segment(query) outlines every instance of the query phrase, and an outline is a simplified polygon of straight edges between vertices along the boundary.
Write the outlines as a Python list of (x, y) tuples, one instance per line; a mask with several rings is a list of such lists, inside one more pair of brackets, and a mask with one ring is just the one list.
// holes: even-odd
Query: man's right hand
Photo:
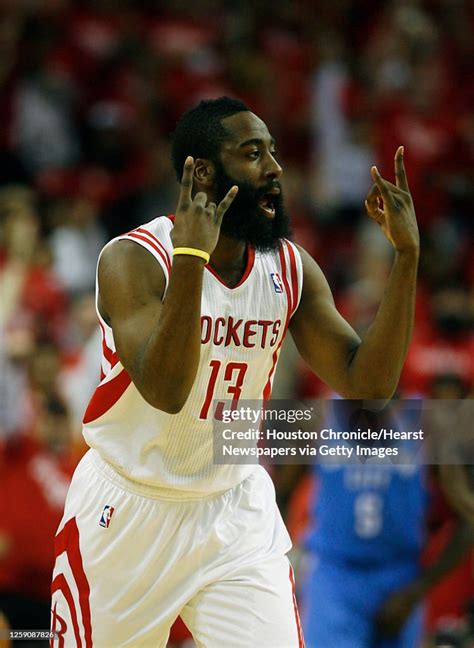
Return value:
[(213, 202), (208, 202), (208, 196), (203, 192), (198, 192), (193, 199), (192, 195), (194, 160), (190, 155), (185, 161), (178, 205), (176, 210), (174, 227), (171, 233), (172, 240), (174, 247), (187, 247), (199, 249), (210, 254), (215, 250), (219, 236), (221, 223), (224, 215), (234, 199), (238, 191), (237, 185), (232, 187), (218, 206)]

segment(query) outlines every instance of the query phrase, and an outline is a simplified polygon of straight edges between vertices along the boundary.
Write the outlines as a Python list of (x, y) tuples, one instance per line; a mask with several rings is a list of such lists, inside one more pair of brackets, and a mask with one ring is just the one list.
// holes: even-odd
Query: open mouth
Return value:
[(275, 215), (275, 210), (273, 202), (274, 202), (275, 194), (268, 193), (262, 196), (262, 197), (258, 202), (260, 208), (266, 217), (270, 219), (273, 219)]

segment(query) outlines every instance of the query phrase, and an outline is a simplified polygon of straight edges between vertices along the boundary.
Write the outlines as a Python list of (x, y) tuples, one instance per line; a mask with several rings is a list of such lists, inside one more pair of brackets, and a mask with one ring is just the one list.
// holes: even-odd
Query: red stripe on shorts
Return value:
[[(51, 625), (51, 630), (55, 632), (55, 636), (50, 638), (49, 644), (50, 648), (64, 648), (64, 634), (67, 629), (67, 625), (64, 619), (58, 615), (57, 610), (57, 601), (56, 601), (51, 611), (52, 612)], [(59, 619), (60, 625), (58, 629), (57, 622)], [(52, 585), (52, 594), (55, 591)], [(54, 645), (57, 640), (57, 646)]]
[(90, 587), (83, 566), (79, 540), (79, 532), (75, 518), (71, 518), (64, 526), (62, 530), (55, 536), (55, 554), (57, 558), (62, 552), (66, 552), (71, 569), (79, 594), (79, 603), (84, 630), (85, 642), (85, 648), (92, 648), (92, 635), (90, 605), (89, 601), (90, 593)]
[(293, 603), (295, 616), (296, 626), (297, 624), (298, 644), (299, 648), (305, 648), (304, 638), (301, 626), (299, 614), (297, 604), (295, 592), (295, 584), (293, 570), (290, 563), (289, 570), (289, 576), (292, 588)]
[[(62, 592), (68, 605), (70, 612), (77, 646), (81, 646), (81, 640), (77, 617), (77, 614), (71, 590), (66, 580), (65, 576), (61, 573), (56, 576), (53, 581), (51, 587), (51, 593), (53, 594), (58, 590)], [(64, 644), (64, 639), (63, 632), (59, 632), (57, 636), (60, 646)], [(55, 624), (52, 630), (55, 631), (59, 631)]]

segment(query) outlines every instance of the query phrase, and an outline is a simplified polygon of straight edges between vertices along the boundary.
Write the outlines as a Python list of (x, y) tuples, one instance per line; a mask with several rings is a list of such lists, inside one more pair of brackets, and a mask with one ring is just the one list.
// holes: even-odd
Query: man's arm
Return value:
[(204, 262), (196, 257), (177, 257), (173, 263), (173, 269), (165, 302), (161, 302), (165, 284), (163, 271), (150, 253), (142, 247), (132, 241), (118, 241), (104, 251), (99, 266), (100, 301), (99, 306), (102, 315), (111, 325), (119, 358), (143, 397), (150, 404), (169, 413), (175, 413), (180, 410), (193, 384), (199, 360), (200, 333), (199, 318)]
[(304, 250), (300, 249), (303, 263), (303, 290), (300, 305), (291, 323), (291, 331), (300, 353), (310, 366), (328, 385), (345, 398), (364, 399), (389, 399), (396, 389), (412, 333), (415, 302), (416, 279), (419, 250), (419, 241), (415, 215), (403, 164), (403, 150), (399, 147), (395, 159), (397, 186), (382, 179), (375, 167), (371, 170), (375, 183), (366, 202), (368, 213), (381, 227), (386, 236), (395, 248), (395, 258), (385, 294), (373, 323), (361, 340), (352, 328), (337, 311), (327, 281), (317, 264)]
[[(182, 409), (194, 383), (200, 356), (200, 318), (204, 261), (198, 257), (183, 255), (174, 257), (171, 276), (166, 297), (162, 304), (165, 283), (163, 272), (150, 253), (136, 243), (129, 241), (118, 241), (105, 250), (100, 260), (98, 276), (100, 291), (99, 309), (112, 328), (118, 356), (144, 399), (153, 406), (169, 413), (176, 413)], [(206, 206), (207, 195), (199, 191), (193, 200), (191, 194), (194, 163), (191, 157), (185, 163), (180, 197), (172, 237), (174, 246), (195, 248), (211, 253), (216, 245), (223, 216), (237, 192), (234, 186), (217, 208), (212, 202)]]

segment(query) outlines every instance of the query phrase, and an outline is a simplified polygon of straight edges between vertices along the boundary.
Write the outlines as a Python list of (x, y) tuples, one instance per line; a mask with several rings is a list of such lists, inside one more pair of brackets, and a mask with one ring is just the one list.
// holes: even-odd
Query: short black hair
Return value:
[(221, 120), (240, 112), (251, 110), (243, 101), (223, 96), (215, 99), (201, 101), (198, 105), (185, 112), (179, 120), (172, 136), (172, 161), (178, 180), (182, 177), (184, 162), (190, 154), (194, 159), (203, 158), (218, 162), (220, 147), (223, 141), (229, 137), (229, 133), (222, 125)]

